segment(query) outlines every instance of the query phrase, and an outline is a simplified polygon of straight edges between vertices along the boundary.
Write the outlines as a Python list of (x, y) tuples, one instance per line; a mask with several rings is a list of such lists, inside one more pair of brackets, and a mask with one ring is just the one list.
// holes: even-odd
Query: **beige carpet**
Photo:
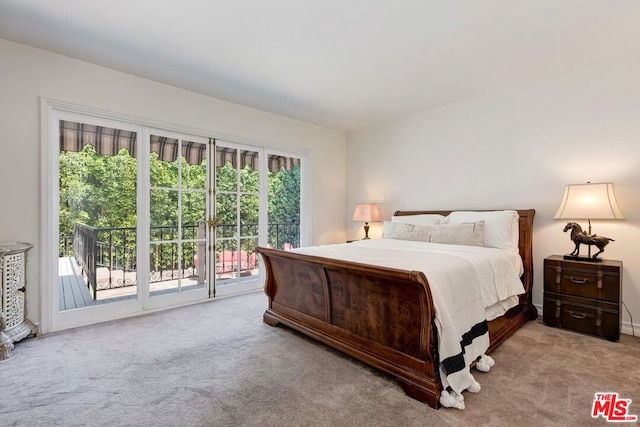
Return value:
[(392, 379), (285, 328), (271, 328), (261, 321), (267, 298), (258, 293), (24, 340), (16, 345), (13, 358), (0, 362), (0, 425), (9, 426), (373, 426), (484, 425), (493, 426), (606, 425), (602, 418), (592, 420), (590, 413), (595, 391), (614, 391), (633, 401), (629, 411), (640, 416), (640, 345), (627, 336), (617, 343), (550, 328), (537, 321), (529, 323), (492, 354), (497, 363), (490, 373), (473, 373), (482, 386), (480, 394), (465, 394), (466, 410), (441, 409), (435, 410), (406, 396)]

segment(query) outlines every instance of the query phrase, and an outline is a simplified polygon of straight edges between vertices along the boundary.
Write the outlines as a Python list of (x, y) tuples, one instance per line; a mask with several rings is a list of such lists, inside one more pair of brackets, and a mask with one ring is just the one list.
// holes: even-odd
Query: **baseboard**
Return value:
[(634, 323), (633, 326), (633, 330), (631, 322), (627, 322), (623, 321), (622, 324), (621, 328), (621, 332), (622, 334), (633, 335), (635, 329), (635, 336), (640, 336), (640, 324)]
[(538, 317), (541, 318), (543, 313), (543, 305), (541, 304), (533, 304), (536, 308), (538, 312)]

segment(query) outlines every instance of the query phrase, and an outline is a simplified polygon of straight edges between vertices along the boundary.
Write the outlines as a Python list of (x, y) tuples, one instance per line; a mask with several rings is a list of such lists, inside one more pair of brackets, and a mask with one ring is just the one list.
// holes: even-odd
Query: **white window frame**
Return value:
[[(52, 139), (58, 135), (59, 119), (82, 122), (91, 116), (93, 122), (125, 130), (132, 130), (138, 133), (137, 144), (137, 153), (141, 153), (145, 148), (142, 142), (146, 141), (149, 128), (165, 131), (218, 139), (251, 147), (257, 151), (261, 150), (263, 166), (262, 174), (266, 174), (266, 163), (269, 153), (301, 158), (301, 227), (300, 232), (301, 246), (306, 246), (311, 240), (311, 209), (310, 178), (311, 155), (308, 150), (283, 147), (268, 142), (239, 137), (214, 131), (166, 123), (149, 119), (94, 108), (47, 98), (40, 97), (41, 188), (40, 271), (41, 284), (40, 299), (40, 330), (43, 334), (73, 327), (168, 309), (170, 306), (143, 308), (142, 302), (137, 299), (119, 303), (117, 308), (112, 304), (91, 307), (91, 319), (82, 318), (84, 309), (72, 310), (65, 316), (60, 316), (57, 297), (58, 293), (57, 257), (58, 251), (58, 179), (58, 142)], [(147, 184), (142, 186), (138, 184), (137, 201), (138, 209), (149, 205), (141, 197), (150, 197), (142, 194), (148, 191), (148, 153), (146, 157), (138, 155), (138, 179)], [(266, 197), (266, 179), (261, 178), (259, 245), (267, 245), (266, 226), (267, 206)], [(149, 218), (142, 218), (138, 223), (138, 232), (142, 237), (148, 232)], [(202, 302), (202, 301), (173, 304), (173, 307)], [(260, 273), (260, 279), (264, 280), (264, 267)], [(148, 243), (148, 237), (138, 244), (139, 251), (144, 240)]]

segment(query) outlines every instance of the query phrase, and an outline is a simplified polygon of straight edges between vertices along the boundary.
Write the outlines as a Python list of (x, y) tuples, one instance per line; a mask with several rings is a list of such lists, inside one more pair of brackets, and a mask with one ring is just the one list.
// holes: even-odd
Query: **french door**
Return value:
[(145, 232), (141, 225), (139, 212), (144, 210), (143, 191), (145, 157), (140, 143), (145, 131), (142, 126), (102, 117), (95, 117), (73, 112), (52, 110), (48, 126), (49, 138), (43, 146), (43, 175), (47, 177), (43, 187), (45, 211), (43, 245), (46, 256), (43, 260), (43, 297), (48, 300), (43, 305), (43, 332), (63, 329), (132, 315), (141, 309), (143, 290), (147, 282), (139, 269), (141, 248), (140, 239)]
[(262, 284), (258, 279), (259, 269), (259, 261), (256, 249), (258, 245), (261, 225), (260, 209), (263, 184), (262, 163), (262, 152), (254, 147), (218, 140), (215, 143), (215, 232), (214, 258), (215, 262), (215, 296), (222, 296), (259, 289)]
[(305, 244), (304, 218), (301, 214), (303, 193), (302, 156), (272, 151), (254, 145), (211, 138), (205, 135), (146, 125), (143, 121), (85, 114), (73, 108), (68, 109), (43, 110), (48, 137), (43, 139), (43, 252), (42, 269), (45, 286), (43, 293), (43, 333), (133, 315), (143, 312), (252, 291), (262, 288), (260, 260), (255, 250), (259, 245), (288, 250)]
[[(148, 222), (148, 232), (139, 239), (150, 250), (139, 255), (142, 261), (139, 269), (144, 276), (149, 278), (148, 288), (143, 290), (144, 307), (153, 308), (206, 299), (210, 296), (214, 278), (210, 277), (211, 245), (213, 234), (209, 214), (214, 211), (215, 198), (211, 197), (213, 184), (209, 166), (211, 154), (209, 139), (192, 135), (181, 134), (157, 129), (147, 129), (146, 138), (148, 145), (149, 214), (140, 219), (142, 223)], [(147, 265), (150, 271), (143, 271)]]

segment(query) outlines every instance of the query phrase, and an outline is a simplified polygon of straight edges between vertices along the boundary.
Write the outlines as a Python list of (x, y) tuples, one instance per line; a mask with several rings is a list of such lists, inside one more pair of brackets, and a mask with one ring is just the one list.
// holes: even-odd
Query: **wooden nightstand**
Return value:
[(562, 256), (554, 255), (544, 259), (544, 296), (543, 319), (546, 325), (564, 328), (606, 338), (611, 341), (616, 341), (620, 338), (621, 316), (622, 268), (622, 261), (604, 260), (600, 262), (589, 262), (570, 260), (565, 260)]

